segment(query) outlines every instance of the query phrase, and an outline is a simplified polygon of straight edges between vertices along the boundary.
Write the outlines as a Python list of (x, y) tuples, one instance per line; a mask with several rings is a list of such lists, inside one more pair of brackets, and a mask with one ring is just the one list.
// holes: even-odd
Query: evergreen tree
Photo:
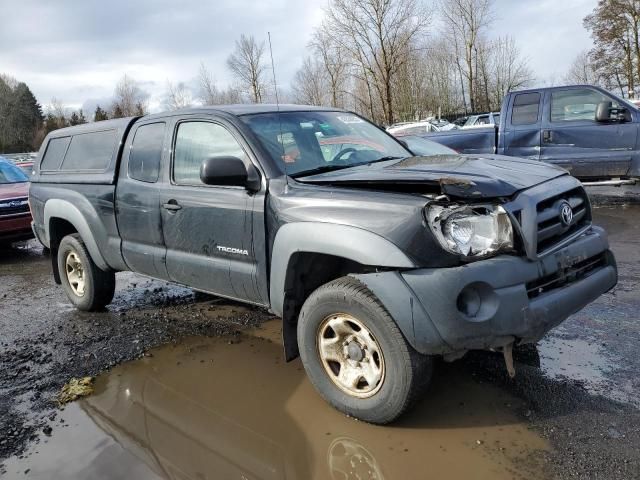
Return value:
[(113, 119), (119, 118), (123, 118), (124, 116), (122, 109), (119, 104), (115, 104), (113, 107), (111, 118), (115, 118)]
[(141, 102), (137, 102), (135, 106), (135, 116), (141, 116), (145, 115), (144, 107), (143, 106)]
[(58, 119), (59, 120), (56, 116), (51, 113), (47, 113), (44, 120), (44, 124), (43, 127), (45, 131), (45, 135), (56, 129), (60, 128)]
[(0, 150), (8, 153), (13, 152), (30, 151), (37, 148), (36, 142), (37, 134), (41, 127), (43, 119), (42, 110), (35, 97), (26, 84), (0, 75)]
[(79, 116), (77, 112), (73, 111), (69, 119), (69, 122), (70, 126), (74, 126), (80, 124), (80, 121)]
[(94, 121), (101, 121), (106, 120), (109, 118), (107, 112), (104, 110), (98, 105), (97, 106), (94, 115)]

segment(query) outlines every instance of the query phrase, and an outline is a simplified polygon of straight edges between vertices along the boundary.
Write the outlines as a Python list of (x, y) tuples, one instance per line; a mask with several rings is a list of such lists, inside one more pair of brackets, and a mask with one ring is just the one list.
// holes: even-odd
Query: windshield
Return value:
[(273, 159), (283, 172), (293, 176), (320, 171), (344, 168), (391, 158), (405, 158), (412, 155), (405, 148), (383, 131), (356, 115), (344, 112), (311, 111), (313, 112), (291, 112), (247, 115), (241, 118), (257, 136)]
[(22, 170), (10, 163), (0, 162), (0, 184), (8, 184), (17, 183), (28, 182), (28, 178)]

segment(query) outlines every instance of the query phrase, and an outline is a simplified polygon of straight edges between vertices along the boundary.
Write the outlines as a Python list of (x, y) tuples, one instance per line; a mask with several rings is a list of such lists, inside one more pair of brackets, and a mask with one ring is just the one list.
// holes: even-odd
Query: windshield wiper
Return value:
[(301, 171), (290, 175), (293, 178), (322, 173), (332, 171), (366, 165), (368, 165), (379, 162), (398, 159), (404, 158), (406, 157), (392, 156), (386, 156), (374, 160), (365, 162), (357, 163), (350, 165), (324, 165), (311, 169)]
[(406, 158), (408, 157), (392, 156), (385, 156), (380, 158), (364, 163), (363, 164), (363, 165), (367, 165), (380, 162), (385, 161), (400, 159)]
[(318, 167), (294, 173), (290, 175), (293, 178), (315, 174), (338, 170), (342, 169), (349, 168), (356, 166), (357, 165), (323, 165)]

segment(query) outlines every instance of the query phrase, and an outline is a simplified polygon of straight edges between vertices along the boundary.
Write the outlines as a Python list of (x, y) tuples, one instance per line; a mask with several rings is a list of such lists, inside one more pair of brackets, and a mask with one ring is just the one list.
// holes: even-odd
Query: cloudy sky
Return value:
[[(27, 83), (44, 106), (54, 97), (74, 109), (83, 106), (90, 112), (98, 102), (107, 106), (115, 84), (124, 72), (137, 80), (149, 95), (150, 108), (157, 110), (168, 81), (192, 83), (202, 61), (213, 74), (221, 88), (231, 81), (224, 62), (242, 32), (266, 40), (267, 31), (271, 31), (279, 83), (286, 89), (306, 53), (306, 45), (314, 26), (320, 23), (326, 0), (175, 0), (0, 0), (0, 71)], [(496, 19), (492, 28), (493, 35), (512, 35), (530, 63), (539, 83), (560, 80), (574, 56), (591, 45), (589, 36), (582, 26), (582, 18), (595, 7), (596, 0), (495, 0)]]

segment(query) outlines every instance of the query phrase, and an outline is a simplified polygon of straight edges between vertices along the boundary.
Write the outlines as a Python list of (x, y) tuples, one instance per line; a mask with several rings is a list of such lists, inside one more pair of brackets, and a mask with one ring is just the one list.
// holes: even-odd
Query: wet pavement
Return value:
[[(500, 355), (475, 351), (454, 364), (440, 364), (428, 394), (415, 410), (392, 426), (376, 427), (342, 416), (323, 402), (306, 379), (299, 360), (284, 364), (279, 336), (279, 322), (261, 310), (205, 296), (195, 296), (190, 290), (128, 274), (119, 275), (116, 299), (106, 312), (88, 314), (74, 311), (49, 276), (49, 260), (35, 244), (0, 254), (0, 457), (2, 478), (80, 479), (119, 478), (137, 479), (280, 478), (354, 479), (473, 478), (640, 478), (640, 354), (640, 287), (640, 205), (595, 209), (595, 222), (606, 227), (619, 265), (620, 284), (552, 332), (538, 347), (516, 351), (517, 378), (508, 379)], [(58, 411), (53, 396), (70, 377), (98, 374), (95, 393)]]
[(154, 350), (151, 357), (116, 368), (99, 379), (96, 394), (67, 408), (61, 417), (69, 427), (56, 426), (55, 438), (34, 448), (40, 452), (23, 461), (9, 460), (6, 471), (18, 477), (28, 463), (31, 470), (28, 478), (54, 478), (77, 479), (116, 476), (125, 472), (140, 472), (127, 478), (199, 479), (203, 478), (320, 479), (385, 479), (416, 478), (420, 471), (436, 478), (539, 478), (534, 453), (546, 448), (546, 441), (524, 427), (506, 405), (516, 408), (523, 403), (495, 387), (478, 385), (469, 375), (459, 374), (451, 383), (441, 378), (430, 395), (415, 412), (393, 427), (376, 427), (349, 419), (327, 406), (307, 383), (299, 360), (283, 366), (279, 322), (273, 321), (230, 342), (224, 339), (190, 339), (178, 345)]

